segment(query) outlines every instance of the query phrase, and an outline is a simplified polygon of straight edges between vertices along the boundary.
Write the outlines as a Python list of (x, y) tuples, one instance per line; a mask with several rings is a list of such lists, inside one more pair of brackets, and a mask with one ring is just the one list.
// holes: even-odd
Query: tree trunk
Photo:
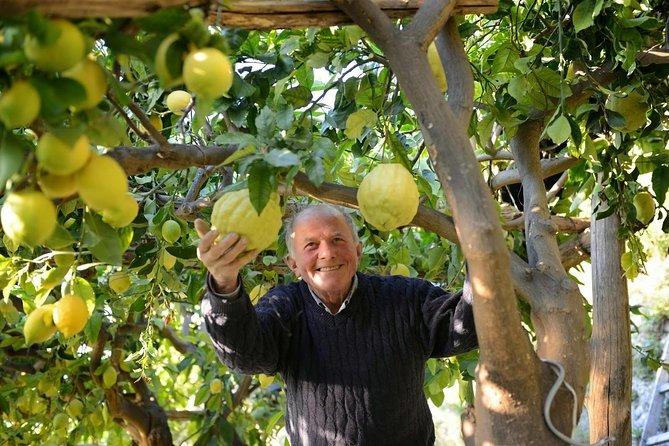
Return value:
[(591, 226), (592, 248), (593, 327), (591, 344), (592, 352), (592, 365), (590, 373), (589, 421), (591, 443), (606, 437), (614, 437), (616, 444), (625, 445), (631, 444), (631, 389), (632, 385), (631, 342), (627, 281), (620, 263), (620, 258), (624, 248), (624, 240), (619, 239), (620, 218), (614, 213), (610, 216), (597, 221), (593, 213)]

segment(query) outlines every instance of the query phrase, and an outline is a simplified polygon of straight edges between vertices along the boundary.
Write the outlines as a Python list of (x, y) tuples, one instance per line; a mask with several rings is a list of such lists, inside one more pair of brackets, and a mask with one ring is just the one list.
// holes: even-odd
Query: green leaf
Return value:
[(594, 24), (595, 1), (591, 0), (585, 0), (577, 5), (574, 11), (573, 16), (573, 21), (575, 30), (578, 34), (578, 32), (588, 28)]
[(282, 97), (295, 108), (300, 108), (305, 106), (309, 104), (312, 99), (312, 93), (310, 89), (304, 86), (301, 85), (287, 89), (281, 93)]
[(122, 261), (122, 254), (123, 252), (121, 240), (116, 231), (111, 227), (102, 221), (100, 217), (91, 213), (85, 214), (85, 228), (83, 240), (84, 245), (88, 247), (96, 258), (103, 262), (115, 265), (120, 265)]
[(45, 244), (48, 247), (54, 250), (61, 250), (70, 246), (74, 243), (74, 239), (68, 231), (61, 225), (57, 225), (54, 232)]
[(186, 9), (178, 7), (160, 9), (155, 13), (147, 17), (136, 19), (135, 22), (139, 27), (151, 33), (166, 34), (186, 24), (190, 19), (190, 15)]
[(0, 141), (0, 191), (4, 190), (5, 184), (11, 177), (19, 171), (23, 163), (26, 154), (31, 147), (29, 143), (23, 139), (16, 136), (11, 132), (3, 130)]
[(298, 156), (294, 153), (287, 149), (272, 149), (264, 158), (264, 160), (271, 165), (277, 167), (286, 167), (300, 164), (300, 160)]
[(652, 178), (652, 186), (658, 203), (663, 204), (665, 201), (667, 190), (669, 187), (669, 166), (664, 165), (658, 167), (653, 171)]
[(249, 172), (248, 180), (249, 196), (251, 203), (258, 214), (260, 214), (269, 200), (272, 191), (271, 180), (272, 172), (268, 164), (262, 161), (258, 161), (253, 163)]
[(267, 138), (271, 137), (275, 133), (276, 123), (276, 117), (274, 111), (269, 108), (270, 107), (264, 106), (260, 113), (255, 119), (255, 123), (257, 130), (259, 136)]
[(307, 59), (306, 64), (308, 67), (315, 68), (322, 68), (326, 66), (329, 60), (329, 54), (322, 52), (318, 52), (313, 54)]
[(546, 131), (548, 135), (553, 141), (554, 143), (559, 145), (566, 141), (569, 137), (571, 133), (571, 128), (569, 120), (562, 114), (550, 124)]
[(41, 102), (41, 109), (40, 114), (48, 118), (54, 118), (63, 113), (71, 106), (82, 101), (86, 98), (86, 92), (83, 86), (77, 81), (67, 78), (56, 78), (46, 79), (34, 77), (30, 80), (40, 94)]
[(257, 152), (257, 147), (252, 144), (240, 149), (236, 150), (234, 153), (227, 158), (225, 160), (221, 165), (223, 166), (228, 165), (240, 159)]
[(345, 133), (346, 137), (353, 140), (359, 138), (362, 134), (364, 127), (371, 127), (376, 124), (378, 118), (375, 112), (369, 109), (362, 109), (350, 114), (347, 119)]

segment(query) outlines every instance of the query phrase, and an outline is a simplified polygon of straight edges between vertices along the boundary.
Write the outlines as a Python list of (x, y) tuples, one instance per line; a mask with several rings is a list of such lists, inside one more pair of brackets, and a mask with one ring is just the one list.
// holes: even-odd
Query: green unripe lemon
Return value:
[(641, 191), (636, 194), (633, 199), (633, 204), (635, 208), (636, 212), (636, 218), (641, 222), (646, 225), (651, 221), (654, 216), (655, 212), (655, 206), (654, 201), (650, 193), (646, 191)]
[(56, 332), (56, 327), (53, 321), (53, 304), (48, 304), (37, 308), (29, 314), (24, 325), (23, 331), (27, 346), (36, 343), (41, 343), (51, 338)]
[(77, 109), (88, 109), (96, 107), (103, 99), (107, 90), (107, 82), (105, 74), (101, 66), (95, 61), (89, 58), (85, 58), (73, 67), (63, 73), (64, 76), (74, 80), (81, 84), (84, 88), (86, 95), (85, 99), (81, 102), (75, 105)]
[(33, 36), (28, 36), (24, 43), (24, 50), (27, 58), (42, 70), (55, 72), (65, 70), (73, 66), (84, 57), (85, 47), (85, 41), (83, 35), (76, 26), (66, 20), (56, 19), (51, 22), (57, 29), (59, 33), (58, 37), (53, 42), (46, 44), (41, 43)]
[(89, 207), (95, 210), (112, 209), (118, 207), (120, 202), (126, 198), (128, 186), (126, 173), (116, 160), (108, 156), (103, 156), (93, 155), (89, 161), (76, 175), (78, 192), (80, 196)]
[(197, 96), (206, 100), (213, 100), (225, 94), (231, 88), (233, 77), (233, 68), (231, 63), (227, 56), (217, 49), (213, 48), (205, 48), (191, 52), (186, 58), (183, 67), (183, 77), (186, 87)]
[(56, 227), (56, 209), (52, 202), (42, 193), (37, 191), (23, 191), (10, 193), (7, 197), (4, 204), (0, 210), (0, 222), (5, 233), (14, 243), (23, 244), (34, 247), (42, 244), (52, 235)]
[(87, 162), (91, 156), (90, 143), (88, 137), (84, 135), (79, 136), (73, 144), (68, 144), (68, 142), (52, 133), (44, 133), (39, 140), (36, 151), (36, 156), (40, 167), (49, 173), (62, 176), (71, 174), (81, 169)]
[(113, 273), (109, 276), (108, 283), (109, 287), (117, 294), (122, 294), (130, 288), (131, 284), (130, 278), (125, 271), (118, 271)]
[(111, 226), (117, 228), (125, 227), (131, 224), (137, 216), (139, 210), (139, 206), (136, 200), (128, 193), (121, 197), (117, 197), (117, 201), (101, 211), (101, 214), (104, 221)]
[(170, 111), (176, 115), (183, 115), (185, 110), (190, 104), (192, 100), (191, 96), (188, 92), (181, 90), (177, 90), (170, 93), (167, 97), (165, 101), (166, 106)]
[(161, 230), (161, 233), (164, 240), (171, 244), (175, 243), (181, 236), (181, 228), (178, 222), (172, 220), (168, 220), (163, 223)]
[(41, 105), (41, 100), (39, 94), (29, 81), (20, 80), (13, 83), (11, 87), (0, 96), (0, 121), (9, 129), (27, 126), (35, 120), (39, 113)]

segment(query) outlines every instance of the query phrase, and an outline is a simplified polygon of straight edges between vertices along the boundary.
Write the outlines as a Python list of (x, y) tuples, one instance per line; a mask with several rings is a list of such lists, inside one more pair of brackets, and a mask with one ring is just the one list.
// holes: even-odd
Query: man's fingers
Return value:
[(245, 254), (237, 259), (234, 263), (236, 267), (240, 268), (250, 262), (258, 255), (260, 251), (256, 250), (253, 250)]
[(239, 244), (240, 236), (234, 233), (229, 233), (224, 237), (214, 244), (211, 248), (210, 255), (215, 259), (221, 257), (238, 244)]
[(204, 220), (197, 218), (194, 223), (195, 227), (195, 228), (200, 238), (203, 238), (209, 231), (210, 226)]

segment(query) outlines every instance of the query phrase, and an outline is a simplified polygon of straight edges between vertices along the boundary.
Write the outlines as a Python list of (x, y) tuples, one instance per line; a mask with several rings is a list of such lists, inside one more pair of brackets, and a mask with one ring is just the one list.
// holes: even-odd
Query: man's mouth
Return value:
[(341, 268), (343, 266), (341, 265), (337, 265), (335, 266), (326, 266), (318, 268), (317, 267), (317, 271), (321, 272), (325, 272), (337, 270)]

